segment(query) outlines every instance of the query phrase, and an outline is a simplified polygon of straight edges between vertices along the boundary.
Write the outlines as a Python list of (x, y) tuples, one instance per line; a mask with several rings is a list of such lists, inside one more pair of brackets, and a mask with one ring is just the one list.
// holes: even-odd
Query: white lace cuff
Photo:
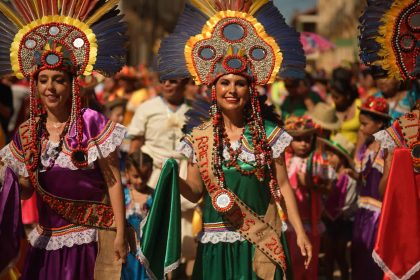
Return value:
[(390, 151), (391, 151), (397, 147), (397, 145), (393, 139), (386, 130), (381, 130), (373, 135), (375, 138), (375, 140), (381, 143), (381, 148), (383, 149), (387, 149)]
[(34, 228), (28, 236), (28, 240), (32, 247), (34, 247), (46, 250), (56, 250), (60, 249), (64, 247), (71, 247), (75, 245), (79, 245), (92, 243), (97, 241), (97, 229), (90, 229), (86, 228), (73, 231), (64, 234), (58, 235), (43, 235), (38, 232), (39, 228)]
[(12, 143), (7, 144), (4, 148), (0, 150), (0, 157), (4, 164), (6, 165), (13, 170), (14, 173), (21, 176), (28, 177), (29, 175), (26, 169), (25, 163), (16, 158), (13, 154), (10, 145), (12, 145)]
[(271, 147), (272, 151), (273, 158), (279, 158), (286, 148), (289, 146), (293, 139), (293, 137), (287, 133), (288, 132), (283, 131), (279, 138), (273, 143)]

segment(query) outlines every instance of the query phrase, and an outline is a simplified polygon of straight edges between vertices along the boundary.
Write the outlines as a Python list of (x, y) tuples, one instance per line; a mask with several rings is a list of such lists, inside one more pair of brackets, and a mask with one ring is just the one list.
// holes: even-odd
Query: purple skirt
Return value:
[(46, 250), (33, 247), (29, 248), (22, 274), (22, 280), (37, 280), (56, 279), (69, 280), (78, 279), (83, 280), (94, 279), (94, 270), (97, 253), (97, 242), (80, 245), (75, 245), (72, 247), (66, 247), (56, 250)]
[(383, 273), (380, 267), (375, 262), (373, 259), (372, 254), (375, 242), (379, 220), (380, 212), (371, 211), (364, 208), (359, 208), (358, 212), (357, 212), (353, 228), (353, 233), (351, 253), (352, 257), (352, 279), (359, 280), (383, 280)]

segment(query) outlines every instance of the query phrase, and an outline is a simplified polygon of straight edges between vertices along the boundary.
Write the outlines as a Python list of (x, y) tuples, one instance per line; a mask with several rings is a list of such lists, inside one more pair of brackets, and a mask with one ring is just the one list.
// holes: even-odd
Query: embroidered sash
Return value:
[[(116, 230), (113, 224), (114, 220), (114, 216), (112, 208), (108, 203), (94, 201), (74, 200), (61, 197), (54, 195), (43, 189), (38, 179), (38, 171), (31, 171), (30, 168), (27, 168), (31, 182), (36, 191), (44, 202), (59, 215), (74, 224), (84, 226), (101, 229), (112, 230)], [(26, 122), (19, 127), (19, 133), (22, 145), (22, 148), (25, 154), (25, 159), (30, 158), (30, 131), (29, 122)]]
[[(264, 218), (259, 217), (258, 215), (233, 193), (232, 194), (234, 201), (234, 205), (230, 211), (225, 213), (219, 212), (226, 221), (246, 240), (255, 245), (256, 249), (254, 259), (253, 267), (258, 277), (265, 279), (273, 279), (277, 263), (281, 268), (285, 277), (286, 275), (286, 259), (280, 238), (281, 232), (281, 221), (279, 216), (273, 199), (271, 200)], [(198, 165), (202, 179), (211, 198), (214, 206), (217, 211), (218, 207), (214, 205), (214, 198), (222, 189), (216, 182), (216, 177), (211, 166), (213, 157), (212, 151), (213, 143), (212, 126), (211, 122), (206, 122), (193, 130), (192, 136), (194, 149), (198, 163)]]

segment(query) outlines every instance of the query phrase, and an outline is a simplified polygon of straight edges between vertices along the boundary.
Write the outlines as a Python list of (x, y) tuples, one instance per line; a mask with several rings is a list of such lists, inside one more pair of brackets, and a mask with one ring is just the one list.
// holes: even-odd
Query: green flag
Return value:
[(163, 279), (167, 273), (175, 269), (178, 265), (180, 260), (181, 246), (181, 217), (178, 169), (177, 163), (174, 159), (170, 159), (165, 163), (155, 190), (153, 203), (144, 225), (142, 228), (141, 249), (138, 254), (149, 276), (153, 279)]

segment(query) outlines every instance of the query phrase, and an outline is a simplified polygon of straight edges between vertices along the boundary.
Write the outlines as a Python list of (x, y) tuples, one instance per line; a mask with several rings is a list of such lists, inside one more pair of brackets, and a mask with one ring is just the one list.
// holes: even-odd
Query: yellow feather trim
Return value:
[(393, 45), (394, 29), (398, 15), (400, 14), (402, 10), (412, 3), (412, 0), (395, 0), (390, 8), (384, 15), (381, 21), (384, 24), (380, 26), (379, 31), (380, 36), (375, 39), (381, 45), (381, 49), (379, 50), (378, 55), (385, 58), (375, 64), (381, 67), (388, 72), (388, 76), (391, 78), (394, 78), (402, 81), (403, 77), (398, 66), (396, 54), (394, 51)]
[[(22, 44), (22, 40), (26, 34), (31, 32), (34, 29), (42, 25), (53, 23), (63, 24), (67, 24), (75, 27), (82, 31), (88, 39), (90, 46), (89, 56), (87, 65), (84, 71), (83, 75), (91, 75), (93, 70), (93, 66), (96, 62), (98, 47), (95, 34), (93, 32), (87, 24), (74, 18), (65, 16), (53, 15), (55, 16), (45, 16), (40, 19), (34, 21), (22, 27), (16, 35), (10, 49), (10, 58), (13, 72), (15, 73), (16, 77), (20, 79), (24, 78), (24, 73), (20, 66), (19, 61), (19, 50)], [(48, 43), (45, 47), (49, 48)]]
[(22, 28), (24, 25), (23, 21), (17, 16), (13, 10), (12, 10), (6, 5), (1, 1), (0, 2), (0, 12), (1, 12), (13, 23), (19, 28)]
[(100, 19), (100, 18), (110, 10), (119, 4), (119, 0), (109, 0), (102, 6), (90, 17), (85, 21), (86, 25), (90, 26)]
[(270, 84), (274, 82), (279, 71), (283, 58), (279, 45), (276, 43), (275, 39), (270, 36), (266, 33), (264, 28), (262, 24), (255, 18), (249, 14), (240, 12), (227, 10), (228, 11), (221, 11), (216, 14), (207, 21), (202, 30), (202, 33), (192, 37), (190, 37), (185, 46), (184, 51), (184, 55), (186, 62), (187, 68), (197, 85), (205, 83), (205, 81), (201, 80), (198, 74), (194, 65), (193, 56), (193, 48), (198, 42), (202, 40), (211, 38), (214, 30), (218, 22), (226, 18), (231, 17), (241, 18), (247, 21), (255, 28), (256, 32), (260, 38), (266, 42), (272, 49), (275, 60), (273, 70), (271, 74), (269, 79), (266, 84)]
[(207, 0), (191, 0), (191, 4), (202, 12), (209, 17), (211, 17), (217, 13), (217, 11), (214, 6), (214, 2)]
[(270, 1), (268, 0), (257, 0), (255, 1), (254, 1), (250, 8), (248, 13), (251, 15), (253, 15), (264, 5)]

